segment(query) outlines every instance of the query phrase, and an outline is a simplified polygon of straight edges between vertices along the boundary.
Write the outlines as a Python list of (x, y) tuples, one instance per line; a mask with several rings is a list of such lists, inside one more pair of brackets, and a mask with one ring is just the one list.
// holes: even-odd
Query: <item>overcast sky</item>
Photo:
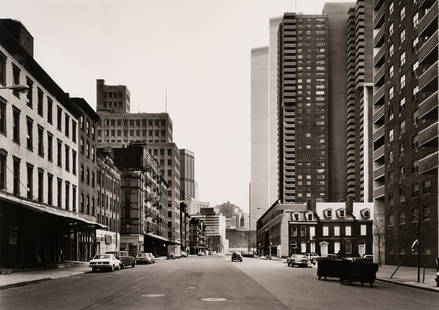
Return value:
[(128, 86), (131, 94), (131, 112), (164, 112), (165, 87), (168, 94), (168, 110), (173, 122), (174, 142), (180, 147), (195, 151), (196, 175), (200, 191), (200, 200), (210, 201), (213, 206), (229, 200), (247, 211), (248, 207), (248, 184), (250, 177), (250, 49), (268, 44), (268, 22), (270, 17), (281, 16), (283, 12), (295, 10), (306, 13), (321, 13), (324, 2), (335, 2), (319, 0), (183, 0), (126, 0), (122, 1), (100, 0), (20, 0), (0, 1), (0, 13), (2, 17), (20, 20), (34, 37), (34, 56), (39, 63), (64, 90), (73, 96), (84, 97), (92, 107), (96, 107), (96, 78), (104, 78), (108, 84), (123, 84)]

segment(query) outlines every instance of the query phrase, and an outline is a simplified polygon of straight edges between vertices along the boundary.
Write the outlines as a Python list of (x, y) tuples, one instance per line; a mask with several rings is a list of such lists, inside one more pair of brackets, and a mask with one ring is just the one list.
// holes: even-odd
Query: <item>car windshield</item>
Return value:
[(111, 255), (107, 254), (99, 254), (95, 256), (94, 259), (110, 259), (111, 257)]

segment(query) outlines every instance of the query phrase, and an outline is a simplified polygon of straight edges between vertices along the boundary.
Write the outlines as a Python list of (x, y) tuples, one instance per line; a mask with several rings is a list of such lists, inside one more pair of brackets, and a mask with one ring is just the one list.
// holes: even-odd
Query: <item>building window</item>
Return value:
[(423, 183), (423, 193), (424, 195), (427, 194), (431, 193), (431, 181), (429, 180), (425, 180)]
[(44, 143), (43, 139), (44, 135), (44, 129), (40, 126), (38, 126), (38, 154), (40, 157), (44, 157)]
[(86, 146), (85, 144), (86, 147), (85, 152), (86, 150), (86, 157), (89, 158), (90, 156), (90, 151), (89, 142), (86, 142)]
[(327, 226), (323, 226), (323, 236), (329, 236), (329, 227)]
[(72, 185), (72, 211), (74, 212), (78, 211), (76, 209), (76, 193), (77, 189), (76, 186)]
[(394, 68), (392, 64), (389, 68), (389, 78), (392, 78), (394, 73)]
[(72, 121), (72, 140), (75, 144), (76, 142), (76, 123), (73, 119)]
[(43, 202), (44, 185), (44, 173), (43, 169), (39, 168), (38, 171), (38, 200), (39, 202)]
[(411, 210), (411, 214), (412, 212), (411, 217), (412, 223), (418, 222), (419, 218), (419, 209), (417, 208), (415, 208)]
[(400, 198), (400, 202), (405, 202), (406, 200), (405, 190), (404, 189), (400, 189), (399, 194)]
[(53, 175), (49, 173), (48, 174), (48, 182), (47, 186), (48, 192), (48, 204), (51, 205), (53, 204)]
[(69, 206), (70, 196), (69, 198), (70, 190), (70, 184), (67, 180), (65, 183), (65, 209), (68, 210), (69, 210)]
[(351, 226), (347, 225), (346, 227), (345, 225), (345, 235), (347, 236), (351, 236)]
[(400, 123), (400, 134), (404, 134), (405, 132), (405, 120), (402, 120)]
[(392, 36), (393, 34), (394, 27), (392, 22), (389, 26), (389, 36)]
[(58, 178), (57, 179), (57, 205), (60, 209), (62, 206), (62, 179)]
[(2, 150), (0, 150), (0, 189), (5, 189), (6, 187), (6, 181), (7, 157), (7, 153)]
[(72, 150), (72, 172), (75, 176), (76, 174), (76, 158), (77, 154), (76, 151)]
[(401, 67), (405, 64), (406, 54), (404, 51), (400, 56), (400, 65)]
[(305, 237), (306, 235), (306, 228), (305, 226), (301, 226), (300, 229), (300, 235), (301, 237)]
[(48, 159), (51, 163), (53, 160), (53, 138), (52, 134), (48, 132), (47, 135), (48, 151)]
[(394, 52), (394, 47), (392, 43), (389, 47), (389, 58), (391, 58), (393, 56)]
[(27, 198), (32, 199), (33, 199), (33, 165), (32, 165), (28, 163), (27, 166)]
[(6, 62), (7, 58), (4, 54), (0, 52), (0, 84), (4, 86), (6, 85)]
[(426, 221), (431, 219), (431, 207), (429, 206), (425, 206), (423, 209), (423, 220)]
[(400, 20), (403, 20), (405, 17), (405, 6), (403, 6), (400, 11)]
[(360, 235), (362, 236), (366, 236), (367, 234), (367, 226), (365, 224), (361, 224), (360, 229)]
[[(13, 66), (13, 81), (14, 85), (19, 85), (20, 83), (20, 70), (14, 63)], [(15, 96), (19, 98), (20, 94), (20, 92), (16, 90), (14, 90), (13, 93)]]
[(389, 138), (389, 142), (392, 142), (393, 140), (394, 135), (393, 134), (393, 129), (390, 129), (388, 133)]
[(62, 144), (61, 140), (58, 139), (57, 142), (57, 165), (60, 167), (62, 167)]
[(47, 119), (48, 123), (52, 124), (53, 120), (53, 102), (51, 98), (47, 97)]
[(39, 87), (37, 90), (37, 112), (42, 118), (43, 116), (43, 96), (44, 98), (43, 92)]
[(400, 212), (399, 224), (402, 225), (404, 225), (406, 221), (406, 217), (405, 212)]
[(393, 12), (393, 10), (394, 6), (392, 1), (389, 5), (389, 14), (390, 16)]
[(27, 117), (27, 130), (26, 145), (28, 150), (33, 151), (33, 121), (31, 118)]
[[(403, 89), (405, 86), (405, 74), (403, 74), (400, 79), (400, 89)], [(403, 98), (404, 100), (406, 99), (404, 98)]]
[(89, 186), (90, 182), (90, 172), (89, 168), (86, 168), (86, 182)]
[(340, 226), (334, 226), (334, 236), (340, 236)]
[(70, 133), (69, 127), (70, 125), (70, 119), (69, 115), (65, 114), (65, 133), (66, 137), (69, 137)]
[(20, 144), (20, 110), (14, 107), (13, 108), (13, 141), (18, 144)]
[(81, 163), (80, 168), (80, 179), (83, 183), (84, 181), (84, 167)]
[(65, 145), (65, 167), (66, 171), (70, 171), (70, 161), (69, 163), (70, 155), (69, 157), (70, 153), (70, 149), (68, 145)]
[(416, 12), (413, 17), (413, 24), (414, 28), (416, 28), (419, 22), (419, 16), (418, 12)]
[(419, 189), (420, 187), (418, 183), (416, 183), (412, 185), (412, 197), (418, 197), (419, 195)]
[(31, 108), (33, 107), (33, 81), (29, 78), (27, 76), (26, 81), (28, 87), (27, 94), (27, 106)]
[(84, 154), (84, 140), (81, 136), (80, 141), (80, 150), (81, 154)]
[(58, 105), (57, 107), (57, 129), (60, 131), (62, 131), (62, 110)]
[(388, 215), (388, 226), (391, 227), (392, 227), (394, 223), (394, 219), (392, 214)]
[(390, 86), (389, 93), (389, 100), (393, 99), (394, 95), (394, 90), (393, 85), (391, 88)]
[(0, 99), (0, 133), (6, 135), (6, 101), (4, 101), (1, 97)]
[(402, 29), (402, 31), (400, 33), (400, 44), (402, 44), (405, 40), (406, 35), (405, 30), (406, 29)]
[(345, 243), (345, 254), (350, 255), (352, 254), (352, 244), (350, 240), (347, 240)]

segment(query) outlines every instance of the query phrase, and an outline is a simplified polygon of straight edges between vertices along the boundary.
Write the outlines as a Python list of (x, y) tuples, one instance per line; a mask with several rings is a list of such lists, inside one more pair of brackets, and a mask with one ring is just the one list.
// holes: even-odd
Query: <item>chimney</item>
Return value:
[(313, 211), (311, 212), (316, 213), (316, 201), (314, 197), (309, 198), (311, 199), (307, 199), (306, 203), (307, 205), (307, 209)]
[(351, 197), (347, 197), (346, 204), (346, 214), (348, 215), (352, 215), (353, 213), (353, 198)]

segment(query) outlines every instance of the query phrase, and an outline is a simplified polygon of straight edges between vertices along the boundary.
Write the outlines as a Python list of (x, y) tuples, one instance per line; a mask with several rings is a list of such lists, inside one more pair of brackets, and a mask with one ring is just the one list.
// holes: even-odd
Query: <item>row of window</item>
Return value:
[[(401, 211), (399, 214), (399, 220), (398, 224), (401, 225), (408, 223), (409, 219), (412, 223), (418, 223), (419, 221), (419, 217), (420, 209), (418, 208), (414, 208), (410, 210), (410, 219), (408, 217), (408, 216), (405, 211)], [(432, 219), (432, 213), (430, 205), (422, 208), (422, 220), (424, 221), (428, 221)], [(388, 226), (390, 227), (394, 226), (395, 222), (394, 221), (394, 215), (389, 213), (388, 218)]]
[(164, 130), (129, 130), (111, 129), (113, 130), (98, 130), (97, 132), (99, 137), (103, 136), (103, 134), (107, 137), (111, 136), (112, 137), (122, 137), (120, 136), (128, 137), (128, 136), (132, 137), (136, 136), (151, 137), (155, 136), (156, 137), (160, 137), (158, 136), (165, 137), (166, 135), (166, 131)]
[[(9, 169), (7, 163), (7, 152), (0, 152), (0, 189), (7, 189), (6, 175), (9, 170), (13, 175), (12, 191), (14, 195), (21, 197), (24, 190), (26, 193), (25, 197), (42, 203), (45, 201), (49, 205), (55, 205), (54, 198), (54, 188), (56, 184), (56, 206), (68, 210), (76, 211), (76, 198), (77, 188), (75, 185), (71, 185), (69, 181), (64, 181), (60, 178), (55, 178), (53, 175), (41, 168), (35, 168), (32, 163), (26, 163), (26, 177), (22, 178), (20, 174), (22, 162), (20, 158), (12, 156), (12, 170)], [(37, 176), (36, 197), (34, 193), (34, 180), (35, 172)], [(70, 200), (70, 192), (72, 196), (72, 200)], [(70, 201), (72, 204), (72, 208), (70, 208)], [(47, 192), (46, 200), (45, 196)]]
[[(324, 225), (326, 226), (322, 226), (322, 236), (352, 236), (352, 229), (350, 225), (347, 225), (343, 227), (337, 225), (332, 227)], [(311, 237), (309, 238), (315, 237), (316, 233), (315, 231), (315, 227), (311, 226), (294, 226), (294, 224), (291, 228), (291, 236), (294, 237), (298, 236), (305, 237)], [(367, 224), (360, 224), (360, 236), (367, 236)]]
[(103, 119), (102, 122), (103, 122), (105, 127), (107, 127), (112, 126), (110, 127), (119, 126), (126, 126), (135, 127), (133, 126), (139, 127), (143, 127), (150, 126), (148, 127), (157, 126), (165, 127), (167, 123), (165, 119), (154, 119), (156, 120), (148, 119)]

